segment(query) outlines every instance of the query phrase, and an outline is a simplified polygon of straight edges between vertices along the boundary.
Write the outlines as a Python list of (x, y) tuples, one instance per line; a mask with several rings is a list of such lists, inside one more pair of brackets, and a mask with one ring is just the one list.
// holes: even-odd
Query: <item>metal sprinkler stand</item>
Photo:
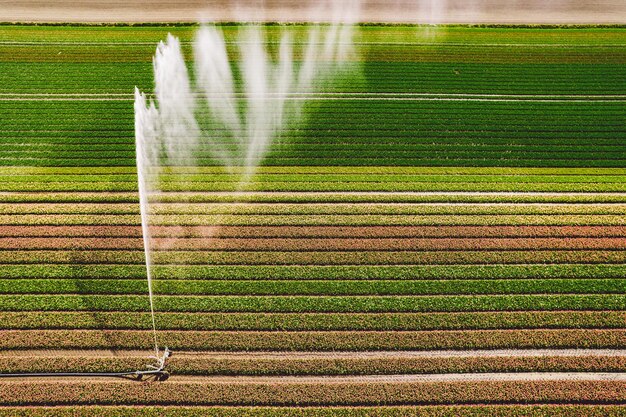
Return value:
[(170, 350), (166, 347), (161, 356), (153, 356), (156, 361), (156, 365), (147, 365), (151, 369), (125, 372), (112, 372), (108, 373), (104, 372), (85, 372), (67, 373), (61, 372), (53, 373), (24, 373), (4, 374), (0, 373), (0, 378), (36, 377), (113, 377), (131, 379), (140, 381), (147, 377), (153, 376), (155, 381), (165, 381), (169, 378), (169, 374), (165, 369), (167, 363), (167, 359), (172, 356)]

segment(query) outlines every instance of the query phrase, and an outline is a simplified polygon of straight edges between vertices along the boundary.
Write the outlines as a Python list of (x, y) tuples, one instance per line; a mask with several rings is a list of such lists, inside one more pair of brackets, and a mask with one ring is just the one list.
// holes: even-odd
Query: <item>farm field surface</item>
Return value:
[[(243, 184), (214, 160), (209, 149), (199, 149), (201, 167), (191, 168), (182, 161), (162, 170), (159, 196), (152, 219), (155, 304), (159, 343), (173, 350), (168, 382), (151, 384), (124, 380), (46, 379), (0, 379), (0, 415), (419, 416), (532, 415), (623, 416), (626, 396), (626, 29), (617, 27), (556, 29), (449, 26), (429, 31), (412, 26), (360, 26), (356, 35), (357, 56), (348, 76), (316, 94), (307, 94), (302, 120), (275, 142), (256, 173)], [(54, 26), (0, 25), (0, 373), (63, 371), (117, 372), (151, 365), (152, 330), (137, 187), (133, 107), (133, 87), (153, 92), (152, 59), (156, 44), (170, 32), (180, 37), (185, 54), (191, 53), (193, 26)], [(304, 25), (268, 26), (270, 49), (281, 30), (291, 31), (296, 44), (305, 38)], [(223, 27), (233, 53), (238, 26)]]

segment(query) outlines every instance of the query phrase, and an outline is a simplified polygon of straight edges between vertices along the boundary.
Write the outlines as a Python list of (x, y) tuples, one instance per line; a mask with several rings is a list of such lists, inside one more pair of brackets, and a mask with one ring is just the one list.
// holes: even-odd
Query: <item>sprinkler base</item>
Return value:
[(172, 356), (168, 348), (165, 348), (162, 355), (154, 356), (157, 361), (156, 366), (152, 365), (147, 366), (152, 369), (123, 372), (57, 372), (35, 373), (0, 373), (0, 378), (30, 378), (53, 377), (89, 377), (120, 378), (130, 379), (140, 381), (144, 380), (145, 377), (153, 377), (155, 381), (163, 382), (169, 378), (170, 374), (165, 369), (167, 363), (167, 359)]

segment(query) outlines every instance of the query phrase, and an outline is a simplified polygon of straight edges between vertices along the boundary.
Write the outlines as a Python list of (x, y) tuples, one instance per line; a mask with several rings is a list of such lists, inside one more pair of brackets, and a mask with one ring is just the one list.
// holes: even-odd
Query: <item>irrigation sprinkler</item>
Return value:
[(169, 374), (165, 369), (167, 364), (167, 360), (171, 355), (171, 351), (166, 347), (162, 354), (153, 357), (156, 361), (156, 365), (148, 365), (146, 370), (140, 370), (124, 372), (56, 372), (34, 373), (16, 373), (6, 374), (0, 373), (0, 378), (49, 377), (90, 377), (121, 378), (130, 379), (140, 381), (147, 377), (153, 377), (155, 381), (165, 381), (169, 378)]

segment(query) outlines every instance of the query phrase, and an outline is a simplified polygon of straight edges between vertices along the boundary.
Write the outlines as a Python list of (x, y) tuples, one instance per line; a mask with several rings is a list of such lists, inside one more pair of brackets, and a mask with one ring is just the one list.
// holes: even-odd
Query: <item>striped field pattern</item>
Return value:
[[(152, 218), (155, 303), (159, 343), (174, 350), (168, 383), (146, 384), (120, 380), (0, 379), (0, 415), (414, 416), (537, 415), (622, 416), (626, 389), (626, 28), (545, 29), (452, 27), (434, 41), (410, 26), (363, 26), (357, 36), (359, 55), (349, 76), (308, 99), (301, 122), (276, 142), (254, 176), (241, 185), (238, 174), (217, 166), (209, 149), (200, 149), (197, 169), (178, 164), (163, 169)], [(121, 371), (150, 365), (151, 329), (135, 167), (132, 90), (152, 91), (151, 59), (157, 42), (169, 32), (179, 35), (188, 54), (194, 30), (188, 27), (70, 27), (0, 26), (0, 373), (60, 371)], [(288, 26), (297, 42), (304, 35), (303, 26)], [(270, 46), (279, 32), (280, 26), (268, 26)], [(225, 27), (226, 39), (233, 39), (238, 27)]]

